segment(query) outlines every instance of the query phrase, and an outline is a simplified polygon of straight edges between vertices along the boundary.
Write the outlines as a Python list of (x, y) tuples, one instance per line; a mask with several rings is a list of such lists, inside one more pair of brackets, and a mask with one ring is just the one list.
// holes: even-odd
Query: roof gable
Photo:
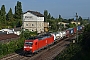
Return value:
[(39, 12), (35, 11), (30, 11), (30, 10), (26, 12), (23, 14), (27, 14), (25, 13), (29, 12), (39, 17), (44, 17), (44, 15)]

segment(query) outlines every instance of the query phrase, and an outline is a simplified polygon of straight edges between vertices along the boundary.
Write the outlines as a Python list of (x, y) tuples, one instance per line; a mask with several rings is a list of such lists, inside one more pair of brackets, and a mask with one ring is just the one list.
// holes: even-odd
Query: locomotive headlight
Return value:
[(26, 47), (28, 46), (24, 46), (24, 48), (28, 48), (32, 49), (32, 47), (28, 47), (30, 46)]
[(24, 48), (27, 48), (25, 45)]
[(29, 48), (32, 49), (32, 47)]

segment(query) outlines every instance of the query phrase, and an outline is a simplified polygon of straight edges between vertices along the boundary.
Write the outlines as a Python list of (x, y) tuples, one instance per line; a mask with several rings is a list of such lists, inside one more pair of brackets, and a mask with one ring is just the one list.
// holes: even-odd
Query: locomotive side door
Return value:
[(38, 44), (37, 40), (34, 44), (34, 50), (37, 51), (38, 49)]

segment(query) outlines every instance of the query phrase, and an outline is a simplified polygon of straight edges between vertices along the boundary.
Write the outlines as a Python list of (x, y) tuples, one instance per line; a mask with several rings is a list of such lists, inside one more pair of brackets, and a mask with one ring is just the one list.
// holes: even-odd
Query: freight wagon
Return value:
[(66, 30), (66, 37), (70, 37), (71, 32), (72, 34), (72, 29), (70, 28)]

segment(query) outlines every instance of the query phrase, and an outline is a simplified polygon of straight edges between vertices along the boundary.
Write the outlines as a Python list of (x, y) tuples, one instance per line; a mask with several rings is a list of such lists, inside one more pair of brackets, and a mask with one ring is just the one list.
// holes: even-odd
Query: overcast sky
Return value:
[(25, 11), (30, 10), (41, 12), (43, 15), (44, 10), (48, 10), (49, 13), (51, 13), (51, 15), (55, 17), (56, 18), (57, 18), (59, 14), (64, 18), (74, 18), (76, 13), (77, 12), (79, 16), (82, 16), (82, 18), (86, 18), (90, 17), (90, 0), (4, 0), (0, 0), (0, 8), (4, 3), (6, 10), (7, 13), (10, 8), (11, 7), (14, 13), (14, 8), (17, 2), (18, 1), (20, 1), (22, 4), (23, 12), (27, 12)]

